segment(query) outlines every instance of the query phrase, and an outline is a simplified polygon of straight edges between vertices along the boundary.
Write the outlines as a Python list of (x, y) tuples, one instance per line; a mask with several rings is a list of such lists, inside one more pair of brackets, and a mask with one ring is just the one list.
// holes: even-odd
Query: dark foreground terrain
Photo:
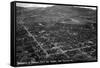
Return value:
[(27, 62), (27, 64), (31, 64), (46, 63), (54, 63), (65, 62), (69, 62), (88, 61), (96, 61), (97, 59), (97, 31), (96, 14), (96, 10), (87, 9), (83, 8), (73, 7), (57, 6), (53, 6), (53, 7), (42, 8), (38, 8), (33, 10), (26, 9), (28, 8), (17, 7), (17, 14), (16, 33), (16, 53), (17, 61), (18, 63), (22, 63)]

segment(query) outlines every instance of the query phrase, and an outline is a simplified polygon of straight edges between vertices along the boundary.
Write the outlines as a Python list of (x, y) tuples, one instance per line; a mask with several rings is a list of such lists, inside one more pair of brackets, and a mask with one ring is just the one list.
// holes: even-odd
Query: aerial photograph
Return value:
[(84, 62), (97, 61), (97, 8), (94, 6), (85, 6), (67, 5), (48, 4), (24, 3), (16, 3), (16, 40), (15, 38), (16, 44), (16, 59), (17, 65), (31, 65), (40, 64), (65, 63), (80, 62)]

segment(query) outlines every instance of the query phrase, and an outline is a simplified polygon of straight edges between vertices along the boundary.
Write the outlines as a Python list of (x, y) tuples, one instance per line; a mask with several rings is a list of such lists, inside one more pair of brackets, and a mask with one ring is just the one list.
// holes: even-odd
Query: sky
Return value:
[(40, 4), (36, 4), (24, 3), (16, 3), (16, 6), (25, 7), (49, 7), (54, 5), (50, 5)]
[[(54, 5), (52, 5), (40, 4), (36, 4), (24, 3), (16, 3), (16, 6), (23, 7), (50, 7)], [(95, 10), (97, 9), (94, 7), (81, 7), (83, 8), (87, 8)]]

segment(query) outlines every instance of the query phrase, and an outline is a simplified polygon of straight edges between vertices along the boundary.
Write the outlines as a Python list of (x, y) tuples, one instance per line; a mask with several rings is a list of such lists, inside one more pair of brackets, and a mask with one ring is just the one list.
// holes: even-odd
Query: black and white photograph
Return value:
[(78, 5), (63, 4), (47, 3), (38, 3), (32, 2), (34, 3), (22, 2), (14, 2), (15, 8), (14, 6), (15, 18), (13, 18), (15, 22), (12, 22), (14, 25), (13, 33), (14, 43), (12, 43), (14, 48), (12, 53), (14, 53), (13, 56), (14, 57), (12, 61), (15, 62), (15, 66), (39, 65), (55, 64), (70, 63), (92, 62), (97, 62), (97, 6)]

